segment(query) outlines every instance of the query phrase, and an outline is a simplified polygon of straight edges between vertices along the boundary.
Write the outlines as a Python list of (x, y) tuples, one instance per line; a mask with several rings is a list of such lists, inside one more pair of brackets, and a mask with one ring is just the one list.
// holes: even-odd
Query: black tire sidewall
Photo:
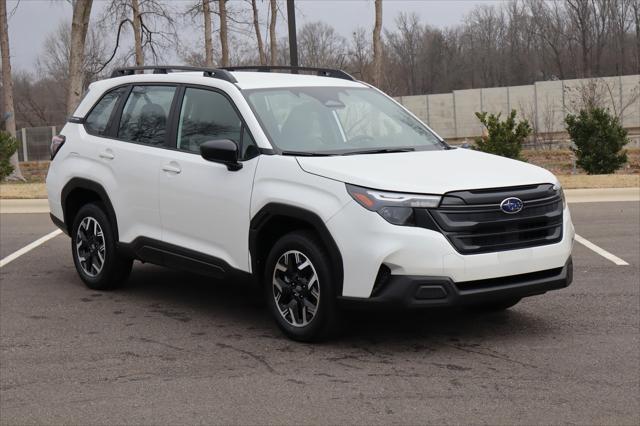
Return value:
[[(89, 203), (80, 208), (74, 220), (72, 229), (71, 238), (72, 257), (77, 271), (83, 282), (90, 288), (98, 290), (104, 290), (112, 288), (119, 283), (115, 282), (120, 268), (122, 268), (122, 262), (118, 255), (115, 235), (114, 230), (102, 206), (97, 203)], [(100, 273), (93, 277), (86, 274), (80, 265), (76, 250), (77, 236), (77, 232), (81, 222), (85, 217), (91, 217), (95, 219), (102, 229), (105, 242), (105, 262)]]
[[(289, 337), (295, 340), (307, 342), (322, 340), (328, 336), (337, 320), (336, 297), (336, 282), (330, 267), (329, 257), (320, 243), (310, 233), (302, 232), (295, 232), (286, 235), (276, 242), (267, 257), (263, 279), (266, 302), (280, 329)], [(310, 260), (318, 275), (320, 290), (320, 301), (316, 315), (308, 325), (303, 327), (295, 327), (287, 322), (280, 313), (273, 295), (272, 278), (276, 262), (284, 253), (291, 250), (296, 250), (301, 252)]]

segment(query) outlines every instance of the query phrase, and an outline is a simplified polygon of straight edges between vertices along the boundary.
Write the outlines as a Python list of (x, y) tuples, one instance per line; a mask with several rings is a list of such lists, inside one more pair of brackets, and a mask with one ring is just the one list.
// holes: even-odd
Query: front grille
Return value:
[[(560, 193), (549, 184), (540, 184), (521, 187), (471, 191), (457, 191), (446, 194), (439, 208), (427, 210), (437, 226), (459, 253), (466, 254), (473, 254), (503, 251), (550, 244), (558, 242), (562, 239), (563, 211), (563, 202)], [(504, 213), (499, 207), (504, 198), (517, 197), (523, 201), (523, 209), (515, 214)]]

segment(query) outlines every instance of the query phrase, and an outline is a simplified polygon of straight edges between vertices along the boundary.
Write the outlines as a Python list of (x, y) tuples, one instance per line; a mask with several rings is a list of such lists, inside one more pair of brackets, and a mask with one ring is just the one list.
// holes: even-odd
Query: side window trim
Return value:
[(133, 85), (126, 85), (126, 90), (125, 92), (118, 101), (116, 107), (112, 113), (113, 114), (110, 120), (106, 134), (109, 138), (115, 139), (117, 136), (117, 132), (120, 122), (123, 109), (126, 102), (131, 92)]
[[(172, 129), (172, 134), (173, 144), (171, 148), (178, 151), (197, 155), (200, 154), (189, 151), (180, 149), (177, 148), (177, 135), (179, 124), (179, 118), (184, 100), (184, 95), (187, 88), (206, 90), (215, 92), (225, 97), (240, 120), (241, 124), (240, 145), (238, 148), (240, 153), (244, 152), (245, 137), (245, 133), (248, 133), (250, 141), (255, 141), (255, 140), (250, 131), (243, 116), (233, 100), (224, 90), (214, 87), (204, 85), (190, 84), (183, 84), (180, 85), (182, 89), (180, 95), (180, 103), (177, 110), (172, 116), (172, 120), (175, 120), (175, 129)], [(256, 156), (246, 159), (241, 157), (238, 161), (248, 161)], [(257, 150), (261, 153), (260, 148), (256, 145)]]
[(90, 135), (105, 138), (111, 138), (113, 122), (117, 115), (119, 106), (128, 96), (130, 89), (126, 90), (125, 93), (121, 94), (110, 114), (103, 134), (98, 134), (90, 130), (87, 126), (87, 119), (104, 98), (109, 94), (120, 89), (128, 85), (119, 85), (104, 92), (100, 98), (94, 103), (90, 110), (86, 113), (84, 117), (70, 117), (76, 119), (76, 121), (71, 121), (82, 125), (85, 131)]
[(170, 149), (177, 150), (177, 142), (181, 110), (184, 100), (185, 88), (185, 84), (177, 84), (176, 90), (169, 114), (169, 120), (167, 124), (167, 129), (168, 135), (166, 143), (166, 147)]

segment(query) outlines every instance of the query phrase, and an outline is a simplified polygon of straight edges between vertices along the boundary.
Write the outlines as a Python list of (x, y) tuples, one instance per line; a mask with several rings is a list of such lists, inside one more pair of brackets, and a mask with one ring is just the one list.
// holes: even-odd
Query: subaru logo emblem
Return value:
[(520, 212), (523, 208), (523, 201), (518, 198), (514, 197), (510, 197), (503, 200), (500, 205), (500, 209), (504, 212), (508, 214), (514, 214)]

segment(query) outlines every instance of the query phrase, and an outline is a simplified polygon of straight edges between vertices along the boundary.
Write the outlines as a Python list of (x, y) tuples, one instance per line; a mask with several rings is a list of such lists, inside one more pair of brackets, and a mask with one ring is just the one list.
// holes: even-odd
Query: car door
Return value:
[(98, 163), (109, 170), (110, 189), (109, 195), (116, 214), (120, 242), (130, 242), (139, 237), (146, 237), (160, 241), (162, 230), (159, 211), (158, 184), (159, 171), (165, 154), (168, 142), (168, 118), (176, 89), (174, 85), (130, 85), (118, 105), (116, 115), (112, 120), (107, 137), (93, 137)]
[[(233, 268), (249, 271), (248, 240), (251, 193), (255, 169), (259, 160), (257, 148), (239, 113), (228, 96), (217, 90), (198, 87), (184, 87), (178, 109), (175, 147), (171, 160), (164, 164), (160, 178), (160, 207), (164, 242), (200, 253), (222, 261)], [(240, 157), (243, 167), (235, 171), (228, 170), (226, 165), (205, 160), (200, 154), (200, 145), (204, 142), (218, 139), (230, 139), (240, 146)]]

